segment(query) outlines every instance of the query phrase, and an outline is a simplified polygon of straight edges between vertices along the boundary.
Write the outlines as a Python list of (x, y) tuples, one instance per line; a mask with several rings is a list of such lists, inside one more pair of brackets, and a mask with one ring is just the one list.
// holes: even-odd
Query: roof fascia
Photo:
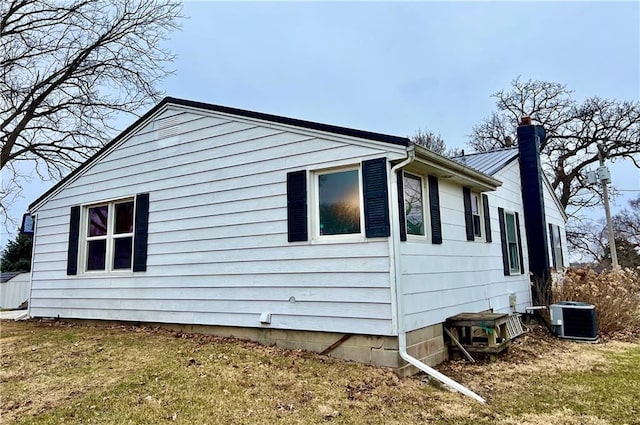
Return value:
[(298, 119), (235, 108), (177, 98), (168, 97), (162, 100), (170, 103), (203, 110), (207, 110), (235, 116), (239, 116), (288, 125), (295, 127), (301, 127), (328, 133), (354, 137), (360, 139), (373, 140), (406, 147), (411, 143), (408, 138), (367, 131)]
[(202, 114), (214, 117), (231, 119), (240, 122), (274, 128), (285, 131), (289, 131), (314, 137), (331, 139), (359, 145), (374, 146), (385, 150), (403, 154), (407, 151), (407, 147), (394, 143), (385, 142), (377, 140), (336, 133), (308, 127), (297, 126), (293, 124), (263, 119), (256, 117), (249, 117), (242, 115), (236, 115), (231, 113), (218, 111), (211, 109), (196, 108), (191, 106), (177, 105), (180, 110)]
[(462, 184), (482, 192), (495, 190), (502, 185), (501, 181), (491, 176), (487, 175), (427, 149), (417, 145), (414, 147), (416, 154), (416, 161), (429, 167), (435, 170), (439, 177), (446, 178), (452, 178)]

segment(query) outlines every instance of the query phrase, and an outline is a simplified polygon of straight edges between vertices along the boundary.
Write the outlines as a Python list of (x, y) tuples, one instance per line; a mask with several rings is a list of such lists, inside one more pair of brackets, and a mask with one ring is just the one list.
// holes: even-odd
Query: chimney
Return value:
[(527, 244), (529, 257), (529, 268), (534, 277), (547, 281), (550, 275), (550, 267), (547, 240), (547, 228), (545, 216), (544, 198), (541, 163), (539, 154), (540, 146), (544, 142), (545, 132), (541, 125), (532, 125), (530, 117), (526, 116), (521, 119), (520, 124), (517, 129), (521, 182)]

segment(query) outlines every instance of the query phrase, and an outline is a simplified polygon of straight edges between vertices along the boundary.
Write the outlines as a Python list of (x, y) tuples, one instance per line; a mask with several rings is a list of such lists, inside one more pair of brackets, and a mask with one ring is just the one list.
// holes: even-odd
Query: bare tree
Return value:
[(585, 171), (598, 162), (597, 143), (602, 143), (607, 157), (613, 161), (624, 158), (630, 160), (640, 169), (640, 102), (611, 100), (593, 97), (579, 103), (572, 98), (572, 92), (563, 84), (533, 80), (523, 81), (518, 78), (512, 81), (510, 90), (500, 90), (492, 96), (496, 99), (497, 111), (473, 128), (469, 143), (474, 150), (483, 151), (505, 147), (507, 135), (515, 141), (517, 124), (522, 116), (531, 116), (534, 121), (544, 126), (547, 136), (541, 151), (544, 168), (565, 209), (572, 214), (584, 207), (592, 206), (600, 202), (600, 197), (587, 187)]
[(430, 131), (425, 131), (418, 129), (414, 136), (410, 137), (411, 141), (417, 145), (421, 146), (441, 155), (449, 157), (453, 157), (461, 155), (462, 151), (455, 148), (448, 148), (443, 138), (439, 134), (437, 135)]
[(570, 252), (578, 253), (586, 257), (590, 261), (598, 260), (604, 256), (608, 246), (608, 239), (606, 221), (602, 219), (596, 222), (583, 219), (576, 219), (569, 222), (566, 228), (567, 240)]
[(630, 209), (624, 209), (613, 217), (613, 221), (616, 234), (616, 237), (628, 240), (637, 247), (640, 248), (640, 197), (629, 201)]
[[(570, 249), (574, 252), (583, 254), (591, 260), (595, 260), (603, 266), (610, 267), (611, 255), (607, 226), (604, 218), (596, 222), (584, 220), (572, 220), (567, 227), (567, 237)], [(619, 253), (619, 261), (622, 266), (633, 266), (640, 254), (640, 198), (628, 201), (630, 208), (621, 211), (612, 217), (616, 243)]]
[(175, 58), (162, 44), (171, 30), (178, 28), (182, 4), (173, 0), (11, 0), (0, 3), (0, 52), (2, 61), (0, 84), (0, 138), (2, 142), (0, 157), (3, 180), (0, 196), (0, 208), (7, 219), (6, 210), (12, 199), (20, 195), (21, 185), (29, 177), (21, 174), (22, 164), (30, 163), (41, 178), (58, 179), (101, 147), (114, 132), (113, 120), (119, 112), (134, 113), (160, 97), (157, 83), (171, 73), (164, 68)]

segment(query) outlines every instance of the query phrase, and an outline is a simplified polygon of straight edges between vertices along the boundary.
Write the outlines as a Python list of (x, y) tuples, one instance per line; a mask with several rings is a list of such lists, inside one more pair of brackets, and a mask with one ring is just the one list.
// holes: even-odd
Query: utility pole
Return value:
[(604, 204), (608, 231), (608, 235), (611, 259), (613, 269), (616, 270), (619, 268), (613, 226), (609, 202), (608, 189), (608, 185), (611, 181), (609, 170), (605, 167), (605, 155), (603, 145), (598, 142), (598, 155), (600, 166), (597, 171), (597, 176), (600, 181), (602, 187)]

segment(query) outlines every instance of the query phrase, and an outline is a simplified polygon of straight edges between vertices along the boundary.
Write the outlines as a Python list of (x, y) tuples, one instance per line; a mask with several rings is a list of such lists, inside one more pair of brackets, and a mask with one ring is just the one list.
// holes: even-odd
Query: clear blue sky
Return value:
[[(640, 100), (640, 2), (459, 2), (251, 3), (187, 2), (184, 6), (183, 30), (172, 34), (169, 46), (179, 56), (174, 65), (177, 74), (164, 82), (166, 95), (402, 136), (411, 136), (419, 127), (439, 133), (449, 145), (463, 147), (473, 126), (494, 110), (492, 93), (509, 87), (510, 81), (517, 76), (563, 83), (573, 90), (578, 101), (592, 95), (623, 100)], [(640, 189), (640, 172), (628, 163), (611, 168), (614, 185), (624, 189)], [(26, 189), (26, 200), (14, 206), (13, 214), (18, 217), (34, 199), (50, 187), (53, 183), (37, 183)], [(132, 122), (128, 119), (122, 121), (122, 129)], [(625, 205), (625, 200), (618, 200), (618, 208)]]

